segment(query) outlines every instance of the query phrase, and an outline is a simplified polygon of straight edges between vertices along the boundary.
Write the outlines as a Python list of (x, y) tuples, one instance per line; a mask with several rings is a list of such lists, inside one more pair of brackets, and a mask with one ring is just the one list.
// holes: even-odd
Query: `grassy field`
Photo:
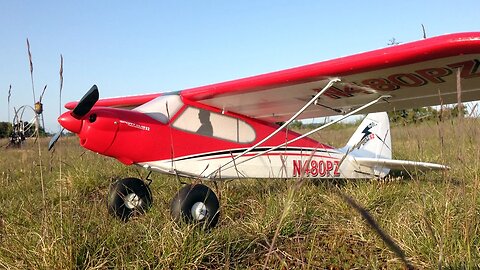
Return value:
[[(41, 159), (38, 146), (31, 141), (22, 149), (0, 149), (0, 268), (21, 269), (103, 269), (107, 268), (176, 269), (242, 269), (246, 268), (297, 269), (405, 268), (404, 264), (360, 216), (338, 195), (340, 190), (364, 206), (388, 235), (395, 240), (413, 266), (421, 269), (444, 268), (480, 268), (480, 135), (480, 120), (464, 119), (462, 120), (392, 127), (392, 138), (395, 158), (443, 163), (451, 166), (451, 170), (445, 173), (412, 174), (412, 179), (399, 179), (312, 182), (284, 179), (231, 181), (219, 184), (217, 192), (221, 200), (222, 214), (218, 227), (208, 233), (193, 226), (177, 225), (170, 219), (169, 204), (172, 197), (181, 186), (175, 178), (156, 174), (152, 186), (154, 205), (148, 214), (124, 223), (109, 216), (106, 207), (106, 196), (109, 185), (117, 179), (129, 176), (143, 178), (147, 173), (137, 167), (127, 167), (112, 159), (103, 157), (82, 149), (75, 138), (62, 138), (53, 154), (46, 151), (47, 140), (41, 140)], [(354, 128), (342, 130), (326, 130), (315, 137), (334, 146), (343, 146), (353, 132)]]

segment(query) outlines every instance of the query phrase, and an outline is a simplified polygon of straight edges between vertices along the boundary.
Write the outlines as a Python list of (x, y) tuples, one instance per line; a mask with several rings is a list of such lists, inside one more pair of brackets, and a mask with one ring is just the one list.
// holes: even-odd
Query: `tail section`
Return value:
[(346, 146), (340, 150), (346, 154), (345, 159), (341, 166), (342, 173), (345, 177), (356, 178), (370, 177), (374, 176), (379, 177), (384, 177), (389, 173), (390, 169), (411, 170), (418, 170), (422, 171), (429, 170), (446, 170), (450, 168), (444, 165), (432, 163), (401, 160), (392, 160), (392, 154), (390, 128), (387, 112), (369, 113), (362, 122), (348, 142)]
[(379, 112), (377, 113), (371, 113), (367, 115), (355, 132), (349, 140), (344, 149), (349, 152), (353, 156), (375, 158), (388, 159), (392, 159), (391, 141), (390, 128), (388, 116), (386, 112)]
[[(381, 160), (391, 160), (392, 156), (390, 128), (388, 116), (386, 112), (380, 112), (376, 113), (371, 113), (367, 115), (349, 140), (345, 147), (339, 150), (346, 154), (346, 158), (342, 163), (341, 167), (345, 177), (356, 178), (384, 177), (389, 173), (390, 168), (379, 162)], [(365, 163), (361, 161), (364, 159), (374, 160), (376, 162)]]

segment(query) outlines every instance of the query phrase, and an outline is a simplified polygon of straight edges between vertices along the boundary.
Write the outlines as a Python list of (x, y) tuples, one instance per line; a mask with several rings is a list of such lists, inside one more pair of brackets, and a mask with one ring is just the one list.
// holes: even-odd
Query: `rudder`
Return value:
[(349, 152), (353, 156), (377, 158), (390, 159), (392, 158), (391, 142), (390, 128), (388, 114), (385, 112), (378, 112), (376, 113), (371, 113), (366, 116), (347, 143), (344, 149)]

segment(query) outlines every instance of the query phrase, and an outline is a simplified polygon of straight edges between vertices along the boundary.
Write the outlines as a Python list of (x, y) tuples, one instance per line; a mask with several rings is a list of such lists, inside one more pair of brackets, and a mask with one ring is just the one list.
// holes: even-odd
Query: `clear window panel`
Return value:
[(254, 129), (249, 125), (243, 121), (236, 118), (231, 117), (201, 109), (192, 107), (188, 107), (178, 118), (173, 124), (173, 127), (186, 131), (199, 134), (200, 135), (213, 137), (239, 143), (249, 143), (255, 140), (256, 135)]

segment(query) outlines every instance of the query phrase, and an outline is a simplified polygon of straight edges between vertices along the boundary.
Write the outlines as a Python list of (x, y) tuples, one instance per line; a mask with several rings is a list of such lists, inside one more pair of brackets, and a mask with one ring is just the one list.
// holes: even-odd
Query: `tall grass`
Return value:
[[(156, 174), (152, 186), (154, 205), (148, 214), (125, 223), (111, 218), (106, 211), (106, 195), (109, 185), (118, 178), (129, 176), (139, 177), (147, 174), (136, 167), (126, 167), (115, 161), (81, 149), (75, 138), (62, 138), (53, 154), (45, 152), (42, 155), (45, 201), (43, 205), (36, 147), (30, 140), (23, 149), (1, 149), (0, 163), (0, 268), (22, 269), (26, 268), (41, 269), (149, 268), (165, 269), (230, 268), (307, 269), (330, 268), (404, 268), (403, 263), (361, 217), (337, 194), (339, 189), (365, 207), (376, 221), (404, 252), (407, 259), (417, 268), (480, 268), (479, 236), (480, 182), (480, 121), (472, 119), (392, 127), (394, 158), (446, 163), (452, 167), (447, 173), (432, 172), (425, 174), (412, 172), (413, 179), (358, 180), (352, 181), (303, 181), (300, 186), (297, 180), (237, 180), (218, 184), (218, 194), (221, 199), (222, 214), (218, 227), (208, 233), (193, 226), (177, 225), (171, 220), (168, 209), (170, 200), (180, 186), (175, 178)], [(328, 130), (316, 135), (317, 139), (338, 146), (344, 145), (354, 129), (341, 130)], [(59, 158), (60, 153), (62, 157), (62, 177), (59, 179)], [(46, 148), (47, 140), (41, 140), (42, 149)]]

